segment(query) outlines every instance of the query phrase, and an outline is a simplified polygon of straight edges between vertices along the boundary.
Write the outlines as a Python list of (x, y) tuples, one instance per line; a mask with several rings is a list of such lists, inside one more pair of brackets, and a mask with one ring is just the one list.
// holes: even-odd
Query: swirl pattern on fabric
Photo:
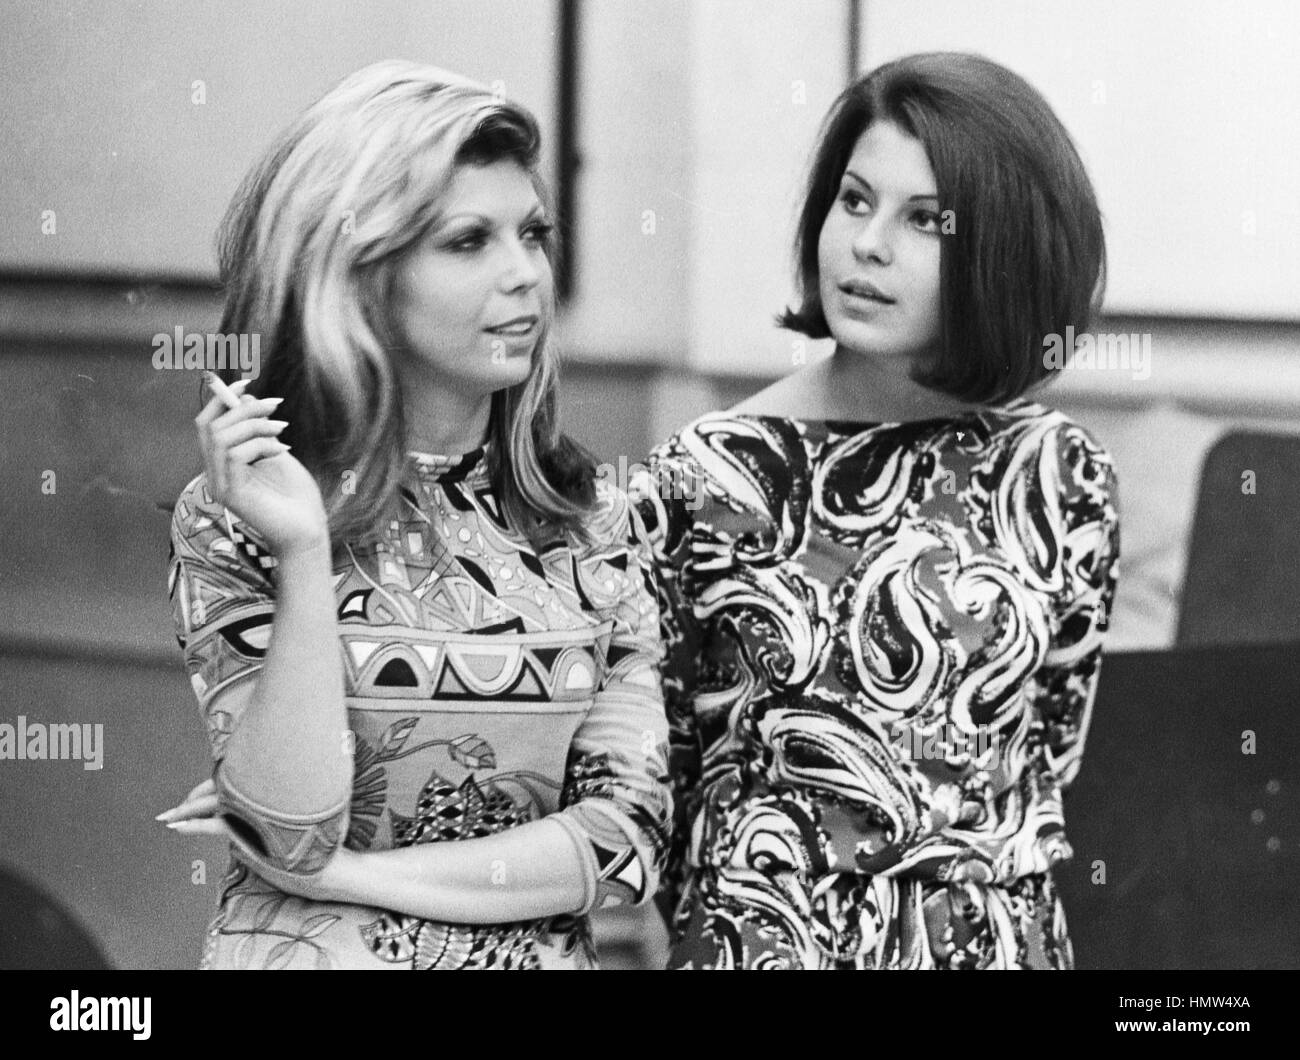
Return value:
[(670, 909), (674, 967), (803, 968), (1072, 967), (1074, 958), (1050, 867), (1069, 856), (1060, 797), (1080, 767), (1117, 573), (1119, 540), (1113, 460), (1083, 428), (1040, 404), (1019, 400), (961, 416), (899, 424), (852, 423), (737, 414), (704, 416), (655, 449), (629, 490), (646, 526), (658, 572), (677, 827), (662, 885)]

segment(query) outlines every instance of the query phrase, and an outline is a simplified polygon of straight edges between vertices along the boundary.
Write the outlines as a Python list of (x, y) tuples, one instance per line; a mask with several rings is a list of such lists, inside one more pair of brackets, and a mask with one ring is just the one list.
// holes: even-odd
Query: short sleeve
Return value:
[(272, 581), (276, 560), (253, 530), (212, 499), (204, 475), (200, 475), (183, 490), (173, 512), (168, 570), (168, 584), (177, 639), (184, 654), (186, 670), (204, 716), (214, 761), (222, 760), (224, 744), (241, 719), (213, 706), (219, 692), (253, 677), (262, 667), (269, 641), (274, 610), (275, 589)]
[(1049, 649), (1033, 683), (1032, 698), (1041, 731), (1045, 770), (1062, 790), (1072, 783), (1080, 768), (1099, 678), (1104, 641), (1117, 587), (1120, 542), (1117, 485), (1113, 460), (1087, 431), (1071, 423), (1056, 434), (1060, 526), (1058, 532), (1064, 588), (1055, 596)]
[(602, 618), (611, 623), (602, 672), (592, 704), (572, 739), (559, 811), (552, 816), (575, 841), (587, 872), (586, 899), (582, 912), (617, 904), (643, 904), (654, 896), (666, 854), (672, 810), (666, 767), (666, 728), (659, 671), (662, 653), (652, 565), (641, 520), (621, 491), (599, 482), (597, 512), (588, 526), (595, 543), (584, 549), (576, 564), (580, 590)]
[(663, 904), (670, 913), (679, 903), (687, 872), (690, 828), (700, 776), (702, 758), (694, 708), (701, 658), (702, 636), (688, 585), (693, 517), (703, 500), (702, 480), (684, 456), (675, 455), (671, 440), (655, 448), (629, 482), (629, 494), (646, 528), (651, 559), (655, 567), (661, 630), (665, 648), (663, 671), (664, 701), (669, 728), (668, 761), (675, 813), (671, 844), (661, 883)]

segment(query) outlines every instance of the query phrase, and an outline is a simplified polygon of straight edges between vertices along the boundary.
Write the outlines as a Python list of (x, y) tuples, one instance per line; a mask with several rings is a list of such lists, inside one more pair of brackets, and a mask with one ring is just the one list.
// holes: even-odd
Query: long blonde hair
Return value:
[[(456, 166), (510, 159), (525, 167), (544, 203), (550, 199), (537, 170), (541, 136), (532, 113), (475, 82), (432, 66), (393, 60), (373, 64), (347, 77), (290, 125), (243, 181), (223, 220), (219, 236), (220, 271), (225, 291), (223, 334), (260, 334), (262, 371), (247, 393), (285, 398), (276, 414), (290, 423), (281, 436), (321, 485), (334, 545), (375, 542), (395, 512), (408, 449), (399, 379), (390, 362), (389, 293), (397, 257), (431, 227)], [(492, 395), (488, 470), (507, 519), (529, 537), (550, 528), (583, 533), (583, 519), (594, 503), (595, 460), (558, 429), (556, 356), (547, 336), (555, 314), (551, 304), (525, 381)]]

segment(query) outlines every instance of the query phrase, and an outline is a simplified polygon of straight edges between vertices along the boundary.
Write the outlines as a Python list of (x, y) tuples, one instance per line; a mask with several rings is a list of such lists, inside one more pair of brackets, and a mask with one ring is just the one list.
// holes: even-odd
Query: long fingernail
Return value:
[(273, 408), (276, 407), (285, 400), (283, 397), (276, 397), (274, 398), (266, 398), (262, 399), (263, 402), (272, 406)]
[(160, 821), (164, 821), (168, 820), (173, 812), (172, 810), (168, 810), (156, 815), (155, 820)]

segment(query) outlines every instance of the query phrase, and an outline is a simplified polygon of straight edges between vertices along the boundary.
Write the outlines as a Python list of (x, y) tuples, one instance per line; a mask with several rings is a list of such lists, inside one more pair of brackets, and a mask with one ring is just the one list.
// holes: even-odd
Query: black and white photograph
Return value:
[[(145, 976), (213, 970), (1068, 971), (1092, 993), (1035, 1020), (1078, 1020), (1107, 1039), (1259, 1033), (1268, 974), (1300, 967), (1300, 6), (1269, 0), (0, 0), (0, 970), (52, 972), (22, 1009), (32, 1027), (149, 1039), (151, 1019), (224, 1019), (205, 978)], [(882, 989), (919, 1016), (972, 981), (886, 977)], [(713, 1015), (773, 988), (727, 979)], [(682, 1038), (681, 1001), (663, 1001), (661, 1035)], [(1026, 999), (1072, 993), (1032, 976)], [(355, 979), (315, 1003), (373, 993)], [(646, 975), (647, 998), (682, 988)]]

